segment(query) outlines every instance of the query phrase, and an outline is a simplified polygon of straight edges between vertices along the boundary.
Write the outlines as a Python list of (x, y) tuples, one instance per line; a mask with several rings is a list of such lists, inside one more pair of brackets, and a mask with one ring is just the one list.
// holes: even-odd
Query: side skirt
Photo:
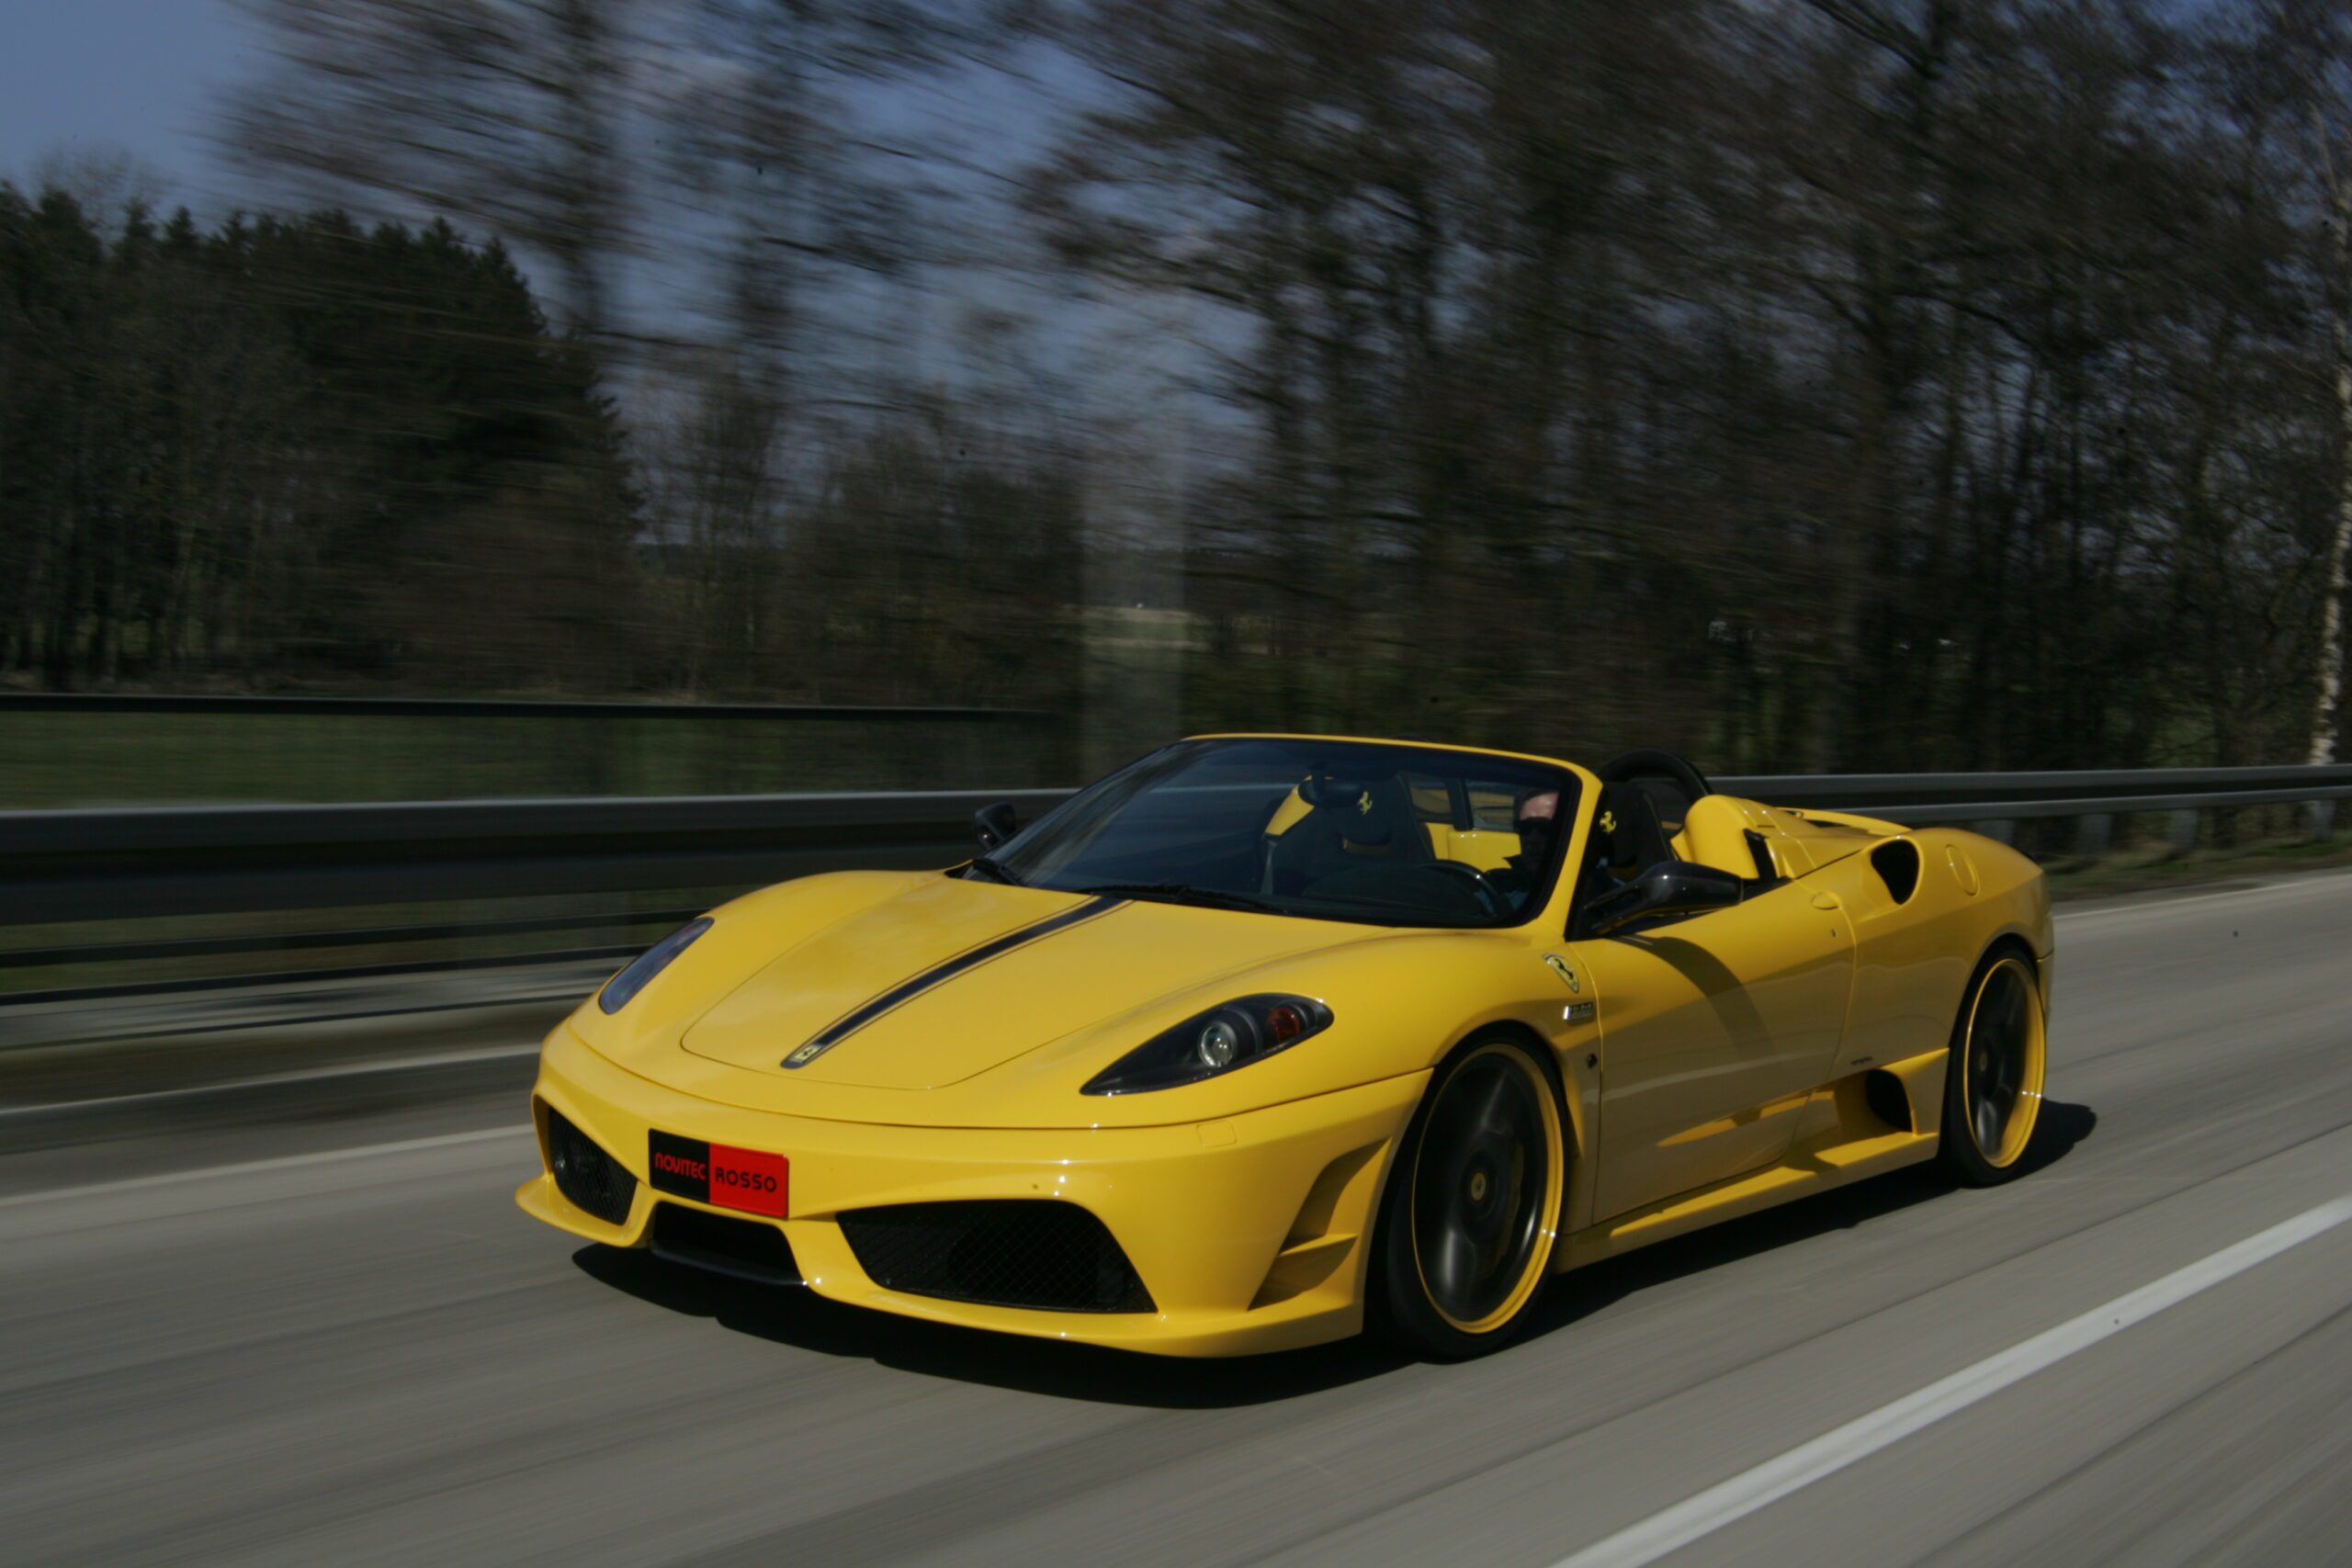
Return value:
[(1555, 1271), (1566, 1271), (1726, 1221), (1932, 1158), (1939, 1151), (1944, 1049), (1883, 1068), (1898, 1081), (1911, 1110), (1910, 1126), (1894, 1126), (1880, 1113), (1889, 1103), (1883, 1089), (1874, 1097), (1864, 1073), (1842, 1078), (1815, 1091), (1792, 1149), (1781, 1162), (1612, 1218), (1566, 1236), (1555, 1255)]

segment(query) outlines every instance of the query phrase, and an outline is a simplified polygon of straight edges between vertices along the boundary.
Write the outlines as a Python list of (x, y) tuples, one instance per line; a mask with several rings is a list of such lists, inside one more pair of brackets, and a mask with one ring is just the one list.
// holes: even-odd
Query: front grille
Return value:
[(738, 1219), (665, 1202), (656, 1205), (650, 1230), (650, 1247), (656, 1257), (760, 1282), (797, 1285), (805, 1282), (781, 1230), (775, 1224)]
[(571, 1203), (608, 1224), (620, 1225), (628, 1219), (637, 1184), (635, 1177), (554, 1109), (546, 1108), (548, 1160), (558, 1188)]
[(984, 1304), (1070, 1312), (1134, 1313), (1155, 1311), (1154, 1303), (1120, 1247), (1098, 1217), (1073, 1204), (1049, 1199), (920, 1203), (850, 1211), (839, 1222), (863, 1269), (887, 1290)]

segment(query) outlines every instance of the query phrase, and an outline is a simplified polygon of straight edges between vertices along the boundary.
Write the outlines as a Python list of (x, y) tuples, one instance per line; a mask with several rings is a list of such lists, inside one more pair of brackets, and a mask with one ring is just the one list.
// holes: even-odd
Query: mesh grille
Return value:
[(627, 1222), (637, 1183), (634, 1176), (550, 1106), (546, 1110), (548, 1159), (558, 1188), (570, 1202), (605, 1223), (616, 1225)]
[(1071, 1312), (1127, 1313), (1154, 1311), (1154, 1303), (1122, 1249), (1100, 1220), (1080, 1207), (1057, 1201), (1014, 1200), (911, 1204), (852, 1211), (842, 1215), (840, 1224), (865, 1272), (885, 1289), (977, 1303)]
[(773, 1224), (737, 1219), (666, 1202), (656, 1205), (651, 1226), (651, 1249), (656, 1256), (710, 1270), (768, 1283), (799, 1284), (804, 1282), (789, 1247), (779, 1228)]

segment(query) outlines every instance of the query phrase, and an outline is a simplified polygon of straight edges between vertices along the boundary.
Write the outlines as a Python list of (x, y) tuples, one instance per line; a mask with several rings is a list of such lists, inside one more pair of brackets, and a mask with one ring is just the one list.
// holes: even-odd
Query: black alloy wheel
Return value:
[(1444, 1358), (1478, 1354), (1506, 1342), (1522, 1324), (1547, 1275), (1555, 1249), (1564, 1182), (1565, 1140), (1558, 1092), (1552, 1072), (1519, 1039), (1496, 1035), (1470, 1043), (1438, 1069), (1391, 1172), (1384, 1213), (1382, 1259), (1387, 1320), (1419, 1349)]
[(2046, 1074), (2046, 1032), (2037, 973), (2029, 960), (2017, 951), (2002, 950), (1988, 957), (1973, 977), (1956, 1025), (1948, 1066), (1942, 1143), (1947, 1165), (1971, 1185), (1991, 1185), (2017, 1176), (2038, 1123)]

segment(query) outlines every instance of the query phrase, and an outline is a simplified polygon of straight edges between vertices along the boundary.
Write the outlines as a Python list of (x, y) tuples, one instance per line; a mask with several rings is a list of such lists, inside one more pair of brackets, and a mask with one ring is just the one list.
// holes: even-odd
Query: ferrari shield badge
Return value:
[(1580, 993), (1581, 987), (1579, 978), (1571, 965), (1558, 954), (1546, 953), (1544, 962), (1563, 981), (1572, 993)]

